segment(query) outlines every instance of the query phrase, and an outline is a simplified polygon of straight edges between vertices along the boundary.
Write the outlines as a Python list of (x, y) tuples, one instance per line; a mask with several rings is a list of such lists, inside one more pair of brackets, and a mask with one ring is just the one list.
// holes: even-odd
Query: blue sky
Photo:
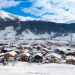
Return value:
[(75, 0), (0, 0), (0, 10), (3, 10), (7, 12), (11, 12), (10, 13), (22, 16), (27, 17), (38, 19), (51, 21), (58, 22), (64, 22), (62, 23), (66, 22), (75, 21)]
[(5, 7), (1, 9), (11, 13), (18, 15), (25, 16), (32, 16), (28, 13), (26, 13), (20, 10), (23, 8), (27, 8), (31, 6), (32, 4), (32, 2), (27, 1), (29, 0), (24, 1), (26, 0), (17, 0), (19, 1), (16, 0), (14, 1), (21, 2), (19, 4), (15, 6), (11, 6), (7, 8), (6, 9)]

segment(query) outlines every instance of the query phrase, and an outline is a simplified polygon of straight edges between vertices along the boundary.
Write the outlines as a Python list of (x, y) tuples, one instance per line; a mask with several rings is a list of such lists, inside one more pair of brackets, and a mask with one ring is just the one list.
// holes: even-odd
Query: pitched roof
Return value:
[(10, 51), (12, 52), (7, 52), (7, 54), (12, 54), (10, 55), (15, 56), (17, 53), (14, 51)]

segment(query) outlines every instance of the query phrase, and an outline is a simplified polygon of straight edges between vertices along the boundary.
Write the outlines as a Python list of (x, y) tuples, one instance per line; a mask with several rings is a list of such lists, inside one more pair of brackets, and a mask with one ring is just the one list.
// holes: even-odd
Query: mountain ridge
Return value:
[[(47, 21), (37, 20), (33, 19), (29, 20), (25, 18), (25, 22), (23, 19), (22, 21), (22, 16), (20, 19), (19, 16), (16, 16), (11, 14), (9, 15), (10, 14), (6, 12), (2, 11), (1, 13), (0, 11), (0, 33), (4, 33), (1, 35), (0, 36), (1, 40), (4, 36), (4, 39), (7, 39), (10, 33), (11, 34), (12, 33), (11, 37), (12, 36), (13, 37), (14, 35), (14, 39), (17, 38), (28, 38), (26, 37), (30, 38), (28, 37), (32, 38), (30, 37), (35, 38), (38, 36), (38, 38), (41, 37), (41, 38), (46, 37), (44, 38), (49, 37), (53, 36), (52, 37), (64, 36), (62, 35), (66, 36), (71, 33), (75, 33), (75, 23), (68, 24), (62, 23), (58, 23)], [(2, 12), (6, 13), (5, 16), (1, 15), (2, 13)], [(23, 18), (24, 20), (24, 17)]]

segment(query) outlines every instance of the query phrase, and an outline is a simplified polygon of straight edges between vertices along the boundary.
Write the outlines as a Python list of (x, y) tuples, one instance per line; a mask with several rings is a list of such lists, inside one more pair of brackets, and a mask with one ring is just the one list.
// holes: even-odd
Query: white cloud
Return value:
[(0, 9), (5, 8), (6, 8), (18, 5), (19, 3), (20, 5), (20, 1), (8, 0), (0, 0)]
[(32, 6), (28, 8), (23, 8), (22, 11), (25, 11), (23, 12), (28, 13), (34, 16), (38, 16), (43, 20), (47, 20), (57, 22), (68, 22), (75, 21), (75, 0), (35, 0), (37, 1), (33, 0), (31, 1), (34, 1)]
[[(28, 13), (32, 13), (30, 14), (39, 16), (43, 15), (45, 12), (49, 13), (48, 9), (49, 10), (52, 8), (50, 6), (52, 5), (50, 5), (48, 0), (42, 0), (44, 1), (39, 0), (35, 2), (32, 6), (28, 8), (25, 8), (22, 10)], [(40, 14), (39, 15), (39, 13), (40, 13)]]

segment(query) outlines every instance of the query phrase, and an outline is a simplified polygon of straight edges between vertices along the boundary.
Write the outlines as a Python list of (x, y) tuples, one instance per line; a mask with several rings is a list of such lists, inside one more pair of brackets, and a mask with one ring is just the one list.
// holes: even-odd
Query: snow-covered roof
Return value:
[(61, 46), (63, 47), (57, 47), (58, 50), (59, 48), (59, 50), (64, 52), (67, 53), (71, 52), (75, 52), (75, 48), (70, 47), (66, 46)]
[(51, 55), (61, 59), (61, 55), (60, 55), (56, 53), (51, 53)]
[(71, 59), (75, 60), (75, 57), (70, 55), (71, 56), (66, 56), (66, 60), (70, 60)]
[(11, 46), (13, 46), (17, 47), (19, 45), (15, 43), (16, 44), (11, 44)]
[(12, 52), (8, 52), (6, 53), (13, 55), (11, 56), (15, 56), (17, 53), (14, 51), (10, 51)]
[(29, 45), (22, 45), (22, 47), (32, 47)]
[(52, 55), (51, 54), (49, 51), (46, 55), (47, 57)]
[(1, 56), (5, 55), (5, 53), (0, 53), (0, 57)]
[(29, 52), (28, 48), (27, 50), (26, 48), (24, 52)]
[(6, 47), (3, 49), (8, 51), (12, 50), (12, 48)]
[(46, 48), (41, 48), (44, 50), (48, 51), (48, 49)]
[(42, 53), (36, 53), (35, 56), (37, 55), (42, 56)]
[(11, 48), (15, 51), (20, 51), (15, 47)]
[(30, 56), (30, 54), (26, 52), (25, 52), (20, 55), (24, 54), (28, 56)]

